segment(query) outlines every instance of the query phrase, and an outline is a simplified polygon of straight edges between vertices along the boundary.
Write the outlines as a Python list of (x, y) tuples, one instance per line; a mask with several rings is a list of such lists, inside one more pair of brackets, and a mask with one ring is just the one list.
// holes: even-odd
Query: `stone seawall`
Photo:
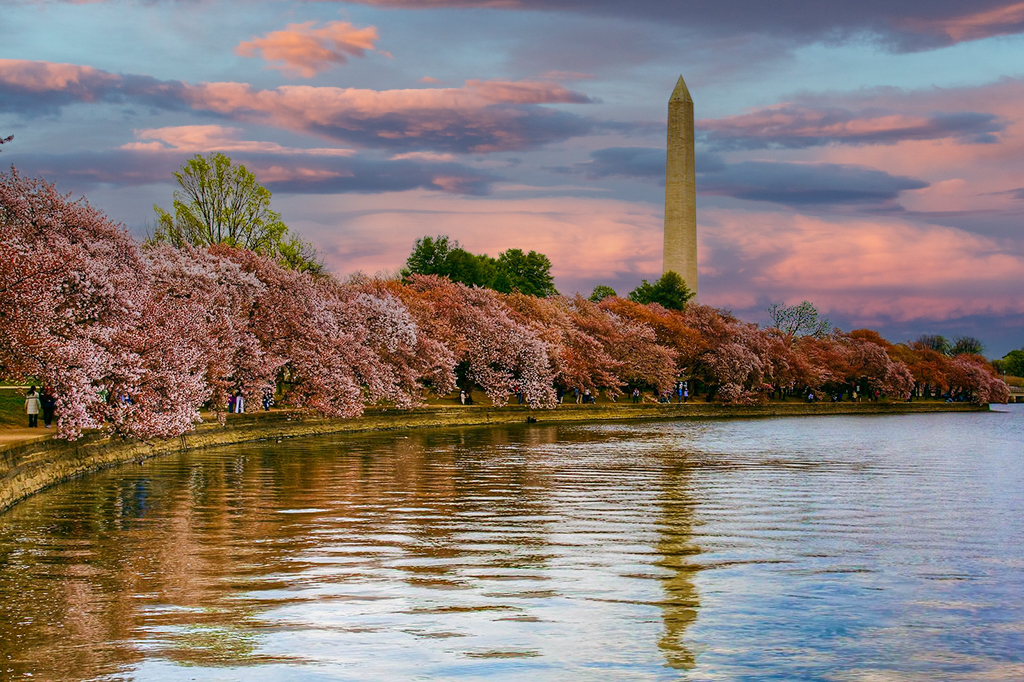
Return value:
[(533, 410), (523, 407), (458, 407), (430, 406), (408, 411), (370, 409), (360, 418), (346, 420), (304, 417), (296, 413), (285, 411), (230, 416), (227, 424), (205, 423), (181, 437), (144, 442), (113, 439), (101, 433), (91, 433), (74, 442), (43, 438), (20, 442), (0, 448), (0, 513), (19, 501), (49, 486), (89, 472), (116, 465), (194, 449), (273, 439), (350, 432), (380, 431), (421, 428), (523, 423), (532, 418), (541, 423), (629, 420), (744, 418), (788, 416), (894, 414), (937, 412), (987, 411), (988, 407), (963, 404), (927, 403), (825, 403), (810, 404), (793, 402), (751, 406), (728, 406), (704, 403), (677, 405), (563, 405), (554, 410)]

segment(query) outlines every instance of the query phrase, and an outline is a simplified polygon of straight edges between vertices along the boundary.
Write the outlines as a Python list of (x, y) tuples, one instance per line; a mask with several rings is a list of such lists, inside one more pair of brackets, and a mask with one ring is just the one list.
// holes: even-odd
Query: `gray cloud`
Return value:
[[(623, 177), (643, 179), (654, 178), (663, 185), (666, 167), (666, 151), (662, 148), (638, 147), (611, 147), (592, 152), (590, 161), (577, 164), (571, 167), (560, 167), (549, 169), (562, 174), (581, 174), (590, 179), (600, 179), (610, 177)], [(695, 165), (698, 172), (712, 172), (725, 169), (725, 165), (721, 158), (714, 154), (697, 152)]]
[(876, 36), (892, 49), (906, 51), (927, 49), (990, 36), (1024, 32), (1024, 19), (1019, 12), (993, 13), (1018, 4), (1013, 0), (864, 0), (858, 2), (843, 0), (777, 0), (773, 2), (751, 2), (747, 0), (637, 0), (627, 3), (615, 0), (518, 0), (513, 3), (496, 3), (491, 0), (346, 0), (377, 6), (415, 9), (484, 7), (539, 11), (564, 11), (671, 23), (703, 35), (747, 33), (771, 34), (803, 42), (823, 40), (837, 41), (866, 34)]
[(739, 199), (768, 202), (794, 206), (865, 204), (882, 204), (893, 201), (901, 191), (928, 187), (929, 183), (909, 177), (891, 175), (883, 171), (857, 166), (821, 163), (807, 164), (750, 161), (727, 165), (722, 171), (701, 174), (697, 179), (698, 193), (733, 197)]
[[(810, 206), (864, 204), (884, 205), (894, 200), (901, 191), (926, 188), (928, 183), (914, 178), (892, 175), (883, 171), (857, 166), (821, 163), (809, 164), (752, 161), (729, 164), (713, 153), (698, 153), (695, 160), (698, 194), (726, 196), (744, 200), (769, 202), (791, 206)], [(595, 180), (611, 177), (625, 177), (664, 183), (665, 169), (665, 149), (644, 147), (611, 147), (592, 152), (590, 161), (567, 167), (549, 169), (562, 174), (577, 174)]]

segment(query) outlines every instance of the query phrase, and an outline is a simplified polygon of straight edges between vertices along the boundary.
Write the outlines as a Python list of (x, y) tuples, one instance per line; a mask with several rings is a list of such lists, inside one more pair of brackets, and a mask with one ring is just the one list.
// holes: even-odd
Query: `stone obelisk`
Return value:
[(693, 102), (684, 80), (680, 75), (668, 105), (668, 120), (663, 272), (674, 271), (682, 277), (696, 298), (698, 288), (697, 271), (697, 248), (695, 174), (694, 125)]

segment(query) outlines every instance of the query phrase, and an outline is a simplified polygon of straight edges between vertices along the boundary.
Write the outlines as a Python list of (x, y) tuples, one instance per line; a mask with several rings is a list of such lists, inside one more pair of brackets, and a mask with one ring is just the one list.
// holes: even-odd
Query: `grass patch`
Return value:
[(5, 427), (23, 427), (27, 426), (27, 418), (25, 412), (25, 400), (20, 391), (12, 390), (0, 390), (0, 428)]

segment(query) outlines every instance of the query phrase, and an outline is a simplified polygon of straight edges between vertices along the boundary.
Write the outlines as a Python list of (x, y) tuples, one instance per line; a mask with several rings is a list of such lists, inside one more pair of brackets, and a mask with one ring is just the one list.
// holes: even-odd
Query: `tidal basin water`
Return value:
[(618, 680), (1024, 680), (1024, 404), (986, 413), (504, 427), (318, 438), (208, 450), (119, 468), (55, 487), (0, 516), (0, 679), (185, 681)]

